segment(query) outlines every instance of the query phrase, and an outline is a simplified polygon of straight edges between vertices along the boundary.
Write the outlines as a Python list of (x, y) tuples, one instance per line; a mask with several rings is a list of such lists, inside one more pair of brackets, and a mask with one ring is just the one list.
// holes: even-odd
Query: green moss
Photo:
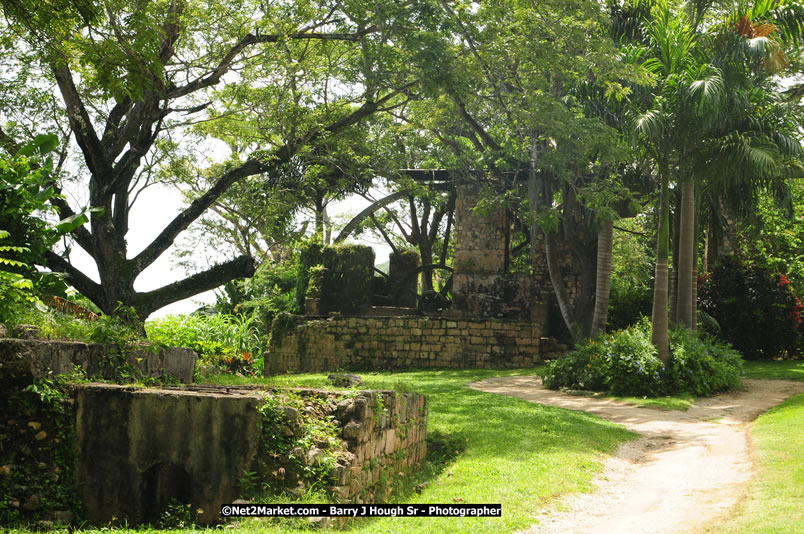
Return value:
[(370, 247), (359, 245), (347, 245), (325, 246), (317, 242), (309, 242), (302, 250), (299, 256), (299, 275), (296, 294), (298, 309), (303, 309), (306, 298), (320, 298), (322, 313), (336, 312), (351, 313), (370, 303), (374, 260), (374, 252)]

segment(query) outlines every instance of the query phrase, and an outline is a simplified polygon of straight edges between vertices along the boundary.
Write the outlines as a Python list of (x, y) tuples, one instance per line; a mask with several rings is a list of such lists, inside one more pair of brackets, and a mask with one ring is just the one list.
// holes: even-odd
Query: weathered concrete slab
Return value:
[[(268, 484), (274, 491), (302, 495), (316, 479), (309, 478), (324, 456), (335, 464), (324, 481), (329, 491), (341, 501), (374, 502), (387, 498), (397, 474), (416, 468), (426, 454), (428, 404), (424, 396), (412, 392), (378, 391), (328, 391), (301, 389), (266, 391), (254, 387), (192, 386), (188, 388), (152, 389), (106, 384), (83, 385), (76, 394), (76, 481), (90, 523), (105, 524), (115, 517), (133, 524), (156, 521), (172, 499), (191, 506), (194, 518), (201, 524), (218, 522), (220, 507), (246, 495), (240, 484), (245, 472), (255, 473), (251, 484)], [(327, 440), (306, 430), (318, 420), (336, 427)], [(273, 397), (268, 411), (260, 412), (269, 396)], [(292, 406), (279, 403), (290, 399)]]
[(261, 429), (261, 416), (257, 410), (265, 394), (254, 390), (222, 392), (141, 389), (118, 385), (94, 384), (80, 389), (77, 398), (76, 442), (78, 453), (77, 482), (89, 522), (106, 523), (114, 517), (125, 518), (131, 523), (155, 522), (173, 497), (183, 503), (191, 503), (194, 511), (201, 509), (198, 522), (209, 523), (219, 520), (220, 505), (231, 502), (239, 495), (239, 480), (257, 453)]

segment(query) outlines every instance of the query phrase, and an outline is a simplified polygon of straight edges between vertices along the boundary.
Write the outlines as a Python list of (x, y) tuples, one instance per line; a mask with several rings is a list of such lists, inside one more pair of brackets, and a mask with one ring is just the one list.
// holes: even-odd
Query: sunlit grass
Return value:
[(674, 396), (670, 396), (650, 398), (644, 397), (624, 397), (612, 396), (613, 399), (630, 404), (646, 408), (650, 408), (665, 411), (669, 411), (673, 410), (680, 411), (686, 411), (696, 403), (696, 396), (686, 393)]
[(799, 360), (769, 361), (746, 361), (744, 367), (746, 378), (798, 380), (804, 381), (804, 359)]
[[(541, 369), (507, 371), (479, 370), (418, 371), (394, 373), (360, 373), (365, 381), (364, 389), (412, 389), (427, 395), (429, 402), (428, 432), (442, 442), (463, 450), (434, 477), (420, 494), (413, 492), (400, 501), (414, 503), (501, 503), (503, 513), (501, 518), (392, 518), (377, 520), (361, 520), (351, 527), (350, 532), (417, 533), (484, 533), (513, 532), (533, 524), (535, 515), (552, 499), (564, 493), (590, 490), (592, 479), (600, 471), (607, 454), (613, 453), (619, 444), (635, 438), (636, 434), (594, 416), (578, 412), (539, 405), (522, 400), (478, 391), (465, 387), (467, 383), (493, 376), (538, 375)], [(274, 377), (258, 380), (265, 384), (321, 387), (326, 384), (326, 373)], [(280, 527), (265, 520), (249, 520), (237, 523), (238, 532), (297, 532), (303, 525), (286, 523)], [(231, 384), (256, 381), (218, 377), (215, 381)]]

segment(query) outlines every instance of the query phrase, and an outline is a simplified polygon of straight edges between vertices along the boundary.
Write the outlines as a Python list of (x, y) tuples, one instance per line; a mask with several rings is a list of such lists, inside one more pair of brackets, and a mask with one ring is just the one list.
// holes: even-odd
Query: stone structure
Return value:
[[(114, 385), (87, 385), (78, 392), (76, 428), (77, 484), (90, 522), (107, 523), (112, 517), (125, 518), (132, 524), (156, 520), (172, 498), (191, 505), (192, 510), (202, 510), (196, 521), (206, 524), (219, 521), (220, 506), (243, 496), (240, 481), (245, 471), (258, 474), (258, 483), (269, 482), (272, 488), (304, 489), (303, 464), (314, 468), (330, 446), (337, 461), (331, 475), (329, 490), (340, 500), (364, 503), (383, 499), (389, 491), (393, 477), (416, 466), (426, 453), (427, 400), (415, 393), (361, 391), (356, 393), (308, 390), (293, 390), (303, 398), (318, 399), (305, 405), (304, 412), (294, 407), (279, 408), (280, 420), (268, 420), (260, 409), (272, 392), (249, 388), (145, 389)], [(341, 442), (337, 445), (317, 443), (304, 450), (281, 451), (266, 435), (282, 440), (297, 438), (303, 423), (315, 407), (324, 406), (321, 417), (333, 416)]]
[[(510, 273), (512, 217), (504, 208), (497, 208), (487, 214), (477, 213), (474, 209), (480, 199), (482, 191), (477, 185), (458, 185), (455, 220), (455, 241), (453, 299), (452, 311), (456, 316), (471, 317), (487, 317), (528, 320), (545, 326), (552, 289), (545, 258), (543, 238), (538, 238), (535, 243), (531, 243), (531, 258), (533, 266), (533, 274)], [(562, 267), (571, 267), (572, 261), (569, 251), (563, 250), (561, 254)], [(574, 284), (570, 283), (570, 294), (575, 297)]]
[[(73, 372), (76, 366), (81, 366), (88, 376), (102, 376), (109, 379), (114, 378), (113, 374), (115, 362), (109, 362), (109, 349), (101, 344), (65, 341), (29, 339), (2, 338), (0, 342), (0, 374), (5, 376), (18, 375), (29, 384), (32, 377), (45, 378), (51, 372), (55, 374), (64, 374)], [(184, 383), (192, 383), (197, 357), (196, 352), (186, 348), (160, 348), (153, 346), (143, 345), (136, 349), (128, 352), (125, 357), (128, 365), (141, 372), (144, 377), (161, 377), (165, 375), (173, 377)]]
[[(533, 274), (511, 273), (511, 238), (515, 221), (505, 208), (493, 208), (485, 214), (474, 210), (482, 196), (482, 188), (476, 184), (457, 184), (456, 199), (452, 296), (452, 308), (442, 313), (440, 317), (410, 317), (409, 309), (377, 308), (354, 317), (334, 316), (327, 319), (275, 323), (270, 352), (265, 365), (266, 373), (309, 371), (331, 371), (339, 368), (366, 369), (439, 367), (520, 367), (530, 366), (561, 351), (563, 346), (546, 336), (546, 331), (562, 338), (563, 322), (552, 298), (552, 288), (545, 258), (543, 237), (537, 237), (531, 245)], [(570, 250), (564, 246), (559, 252), (559, 264), (568, 294), (574, 305), (579, 293), (578, 267)], [(435, 174), (424, 173), (423, 179), (431, 179)], [(393, 271), (387, 284), (394, 285)]]
[(537, 363), (544, 357), (541, 351), (541, 324), (520, 320), (436, 318), (419, 317), (333, 317), (328, 319), (310, 320), (292, 328), (272, 346), (270, 356), (265, 359), (266, 374), (289, 372), (315, 372), (338, 369), (449, 368), (529, 367)]

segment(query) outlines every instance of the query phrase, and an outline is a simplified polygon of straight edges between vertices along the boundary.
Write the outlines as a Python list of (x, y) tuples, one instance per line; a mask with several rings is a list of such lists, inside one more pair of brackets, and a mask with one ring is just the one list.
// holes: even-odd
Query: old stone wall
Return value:
[[(413, 470), (425, 458), (428, 406), (425, 396), (411, 392), (377, 391), (338, 392), (314, 390), (292, 390), (301, 395), (305, 402), (303, 410), (307, 418), (325, 420), (330, 417), (336, 423), (340, 443), (319, 442), (306, 450), (292, 450), (278, 456), (269, 449), (264, 450), (256, 460), (256, 469), (272, 487), (297, 494), (304, 494), (310, 482), (300, 472), (300, 468), (308, 470), (324, 463), (327, 456), (335, 460), (335, 465), (327, 482), (327, 490), (340, 501), (363, 503), (383, 502), (389, 495), (395, 480)], [(277, 423), (284, 433), (299, 437), (300, 411), (289, 406), (282, 410), (285, 420)], [(296, 458), (303, 458), (301, 465)]]
[(325, 319), (309, 321), (272, 334), (273, 344), (265, 362), (266, 374), (290, 372), (316, 372), (343, 369), (455, 368), (510, 368), (531, 366), (541, 361), (540, 344), (543, 330), (541, 324), (532, 321), (489, 319), (406, 317), (332, 317)]
[[(376, 502), (386, 498), (396, 477), (416, 467), (426, 453), (427, 402), (420, 394), (389, 391), (342, 392), (311, 390), (268, 391), (246, 387), (203, 387), (147, 389), (105, 384), (93, 384), (82, 387), (77, 396), (76, 448), (78, 452), (77, 485), (91, 523), (106, 523), (114, 517), (133, 523), (154, 522), (172, 499), (191, 505), (197, 522), (204, 524), (220, 521), (220, 506), (243, 497), (249, 489), (243, 486), (244, 473), (256, 473), (252, 485), (303, 495), (313, 482), (308, 478), (328, 467), (322, 476), (330, 492), (343, 502)], [(308, 427), (334, 425), (334, 435), (306, 435)]]

